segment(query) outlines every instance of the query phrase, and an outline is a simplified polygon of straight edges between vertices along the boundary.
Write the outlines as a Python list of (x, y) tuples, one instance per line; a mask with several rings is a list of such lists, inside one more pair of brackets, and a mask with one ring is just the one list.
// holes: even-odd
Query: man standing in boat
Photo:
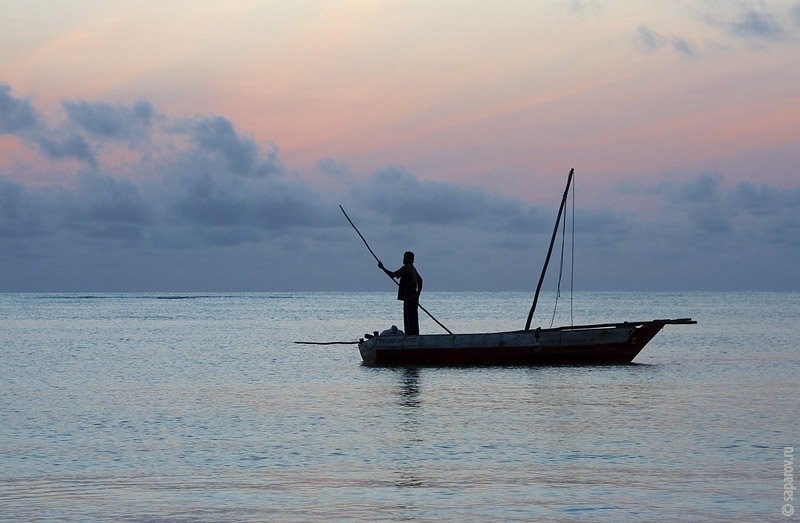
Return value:
[(378, 263), (379, 268), (392, 278), (399, 278), (399, 283), (397, 299), (404, 302), (404, 328), (406, 336), (419, 335), (418, 307), (420, 294), (422, 289), (423, 281), (413, 264), (414, 260), (414, 253), (410, 251), (404, 252), (403, 265), (399, 270), (393, 272), (386, 269), (380, 261)]

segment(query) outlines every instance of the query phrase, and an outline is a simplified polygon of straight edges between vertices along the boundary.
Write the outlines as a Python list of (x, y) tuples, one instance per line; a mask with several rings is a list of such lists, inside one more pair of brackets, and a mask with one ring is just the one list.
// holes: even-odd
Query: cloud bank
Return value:
[[(353, 176), (344, 159), (320, 158), (317, 168), (331, 182), (324, 188), (310, 184), (284, 164), (276, 144), (256, 140), (222, 115), (205, 115), (171, 118), (145, 99), (128, 104), (85, 100), (64, 101), (59, 115), (44, 115), (32, 100), (15, 95), (9, 85), (0, 85), (0, 138), (13, 150), (27, 150), (34, 158), (7, 163), (0, 171), (0, 291), (258, 291), (281, 290), (387, 290), (385, 278), (339, 211), (341, 202), (387, 266), (399, 265), (403, 250), (413, 249), (429, 290), (529, 290), (536, 285), (559, 201), (545, 207), (472, 186), (423, 179), (397, 164), (360, 177)], [(723, 173), (698, 173), (650, 186), (639, 186), (635, 180), (620, 180), (615, 190), (624, 197), (652, 202), (647, 216), (605, 208), (579, 208), (574, 213), (576, 288), (589, 290), (800, 289), (796, 265), (800, 248), (800, 187), (779, 189), (753, 180), (727, 186)], [(644, 27), (641, 36), (655, 47), (668, 43)], [(59, 181), (33, 183), (49, 177)]]

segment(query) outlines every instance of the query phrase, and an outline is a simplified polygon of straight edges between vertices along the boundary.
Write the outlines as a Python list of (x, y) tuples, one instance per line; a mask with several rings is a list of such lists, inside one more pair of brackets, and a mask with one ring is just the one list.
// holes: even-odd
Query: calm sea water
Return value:
[[(800, 448), (798, 416), (800, 293), (577, 293), (571, 309), (575, 324), (692, 316), (699, 325), (666, 327), (630, 365), (601, 367), (374, 369), (362, 366), (356, 345), (299, 345), (295, 341), (354, 341), (368, 332), (402, 324), (401, 305), (391, 293), (285, 293), (277, 294), (188, 294), (0, 295), (0, 521), (791, 521), (782, 514), (785, 447)], [(454, 332), (492, 331), (523, 328), (532, 296), (520, 293), (424, 293), (423, 305)], [(553, 296), (543, 298), (533, 325), (550, 325)], [(562, 297), (556, 324), (570, 323), (570, 302)], [(444, 332), (423, 314), (422, 332)]]

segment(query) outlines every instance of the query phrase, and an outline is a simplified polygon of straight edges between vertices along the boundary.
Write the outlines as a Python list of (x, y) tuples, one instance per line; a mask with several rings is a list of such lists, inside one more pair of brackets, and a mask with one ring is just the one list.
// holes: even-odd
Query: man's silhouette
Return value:
[(407, 336), (415, 335), (419, 335), (418, 307), (420, 294), (422, 289), (423, 280), (413, 265), (414, 259), (414, 253), (410, 251), (404, 252), (403, 267), (394, 272), (387, 270), (379, 260), (378, 265), (386, 274), (393, 278), (399, 278), (399, 283), (397, 299), (404, 302), (404, 331)]

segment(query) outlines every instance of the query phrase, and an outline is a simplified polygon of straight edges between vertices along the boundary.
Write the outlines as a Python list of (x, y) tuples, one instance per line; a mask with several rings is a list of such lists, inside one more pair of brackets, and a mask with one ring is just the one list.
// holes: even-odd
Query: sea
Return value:
[[(667, 325), (630, 365), (461, 368), (371, 368), (363, 366), (355, 342), (365, 334), (402, 324), (402, 305), (391, 292), (276, 293), (0, 294), (0, 521), (226, 522), (659, 521), (720, 522), (800, 521), (800, 497), (791, 487), (799, 482), (800, 414), (800, 292), (579, 292), (569, 295), (542, 294), (534, 316), (533, 327), (692, 317), (697, 325)], [(533, 295), (521, 292), (424, 292), (421, 304), (452, 332), (490, 332), (523, 329)], [(445, 332), (424, 313), (420, 319), (422, 333)]]

